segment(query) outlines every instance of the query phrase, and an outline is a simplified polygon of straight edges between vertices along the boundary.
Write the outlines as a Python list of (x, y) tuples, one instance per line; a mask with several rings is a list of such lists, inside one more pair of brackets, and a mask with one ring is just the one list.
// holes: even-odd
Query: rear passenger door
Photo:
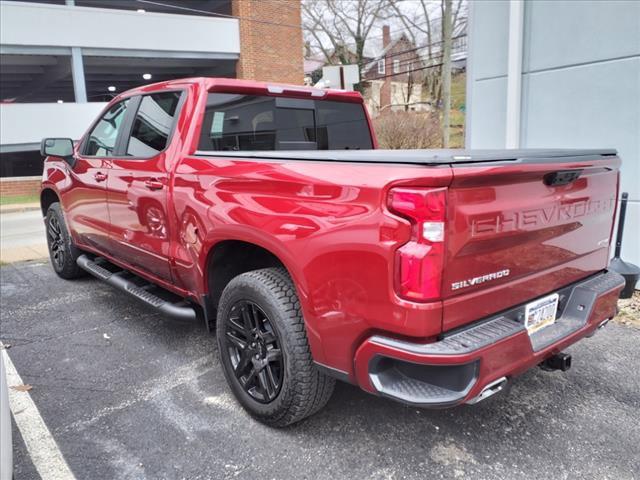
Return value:
[(170, 254), (170, 236), (167, 206), (167, 194), (169, 186), (169, 174), (173, 161), (170, 144), (183, 96), (183, 91), (165, 91), (157, 93), (133, 97), (130, 107), (131, 112), (127, 117), (126, 132), (119, 147), (119, 154), (111, 160), (111, 169), (108, 182), (108, 204), (111, 227), (110, 233), (114, 257), (166, 281), (171, 281)]

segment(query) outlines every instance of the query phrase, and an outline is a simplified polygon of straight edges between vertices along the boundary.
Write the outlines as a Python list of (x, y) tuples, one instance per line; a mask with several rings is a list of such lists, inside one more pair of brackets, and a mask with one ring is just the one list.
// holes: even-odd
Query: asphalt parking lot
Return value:
[[(285, 430), (273, 430), (250, 419), (232, 399), (219, 366), (214, 340), (200, 324), (181, 324), (168, 320), (92, 278), (69, 282), (57, 278), (48, 264), (31, 262), (1, 267), (1, 340), (12, 347), (7, 351), (24, 382), (33, 386), (30, 394), (73, 474), (79, 479), (184, 479), (231, 478), (298, 479), (551, 478), (632, 479), (640, 476), (640, 329), (612, 324), (597, 335), (572, 347), (573, 369), (566, 373), (548, 373), (535, 369), (515, 380), (509, 393), (475, 406), (439, 411), (418, 410), (366, 394), (351, 385), (339, 384), (329, 406), (315, 416)], [(14, 425), (16, 480), (39, 478), (30, 455)]]

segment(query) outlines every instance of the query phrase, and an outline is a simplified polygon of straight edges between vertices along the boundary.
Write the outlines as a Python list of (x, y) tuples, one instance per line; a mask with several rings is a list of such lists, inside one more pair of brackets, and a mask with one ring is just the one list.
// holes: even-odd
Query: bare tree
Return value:
[(452, 32), (452, 0), (443, 0), (443, 14), (442, 18), (443, 28), (443, 48), (442, 77), (443, 117), (442, 125), (443, 139), (443, 148), (449, 148), (449, 131), (451, 103), (451, 62)]
[(428, 6), (429, 0), (420, 0), (416, 2), (419, 9), (411, 14), (402, 9), (401, 4), (402, 0), (389, 0), (389, 5), (395, 14), (394, 16), (399, 19), (412, 42), (417, 46), (420, 42), (418, 36), (421, 32), (426, 38), (427, 59), (433, 59), (433, 53), (432, 48), (433, 40), (431, 21), (431, 15)]
[(417, 76), (417, 72), (413, 72), (413, 63), (409, 63), (406, 68), (407, 68), (407, 72), (403, 74), (400, 74), (399, 78), (406, 79), (406, 81), (401, 79), (400, 92), (400, 96), (402, 100), (402, 105), (405, 112), (408, 112), (413, 102), (413, 96), (416, 84), (416, 78), (419, 82), (419, 77)]
[(406, 90), (402, 93), (404, 93), (403, 97), (404, 97), (405, 106), (404, 107), (405, 111), (409, 111), (409, 104), (410, 104), (414, 88), (414, 72), (407, 73), (407, 79)]
[(305, 35), (312, 45), (320, 50), (329, 64), (346, 64), (357, 63), (362, 70), (365, 62), (364, 51), (367, 40), (383, 9), (388, 6), (387, 0), (302, 0), (302, 22)]
[[(421, 47), (420, 52), (424, 59), (425, 68), (422, 75), (422, 82), (429, 96), (436, 104), (440, 104), (442, 97), (442, 77), (441, 68), (443, 57), (443, 24), (444, 0), (388, 0), (390, 9), (394, 12), (394, 17), (400, 20), (408, 35), (415, 45)], [(466, 2), (462, 0), (452, 0), (452, 34), (458, 35), (465, 31), (467, 19), (466, 12)]]

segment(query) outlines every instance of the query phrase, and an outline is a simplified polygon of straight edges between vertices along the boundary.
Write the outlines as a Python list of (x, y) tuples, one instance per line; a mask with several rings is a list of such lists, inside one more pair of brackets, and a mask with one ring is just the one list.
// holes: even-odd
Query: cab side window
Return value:
[(238, 151), (276, 150), (276, 119), (274, 97), (219, 93), (209, 93), (200, 143), (200, 150)]
[(113, 157), (119, 132), (124, 119), (129, 99), (126, 99), (121, 102), (115, 104), (102, 116), (88, 136), (83, 152), (86, 156)]

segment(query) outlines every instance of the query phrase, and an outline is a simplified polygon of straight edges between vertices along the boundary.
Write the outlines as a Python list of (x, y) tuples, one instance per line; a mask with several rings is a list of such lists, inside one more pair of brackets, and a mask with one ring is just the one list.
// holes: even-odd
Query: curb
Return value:
[(37, 203), (30, 203), (28, 204), (24, 204), (4, 205), (0, 206), (0, 214), (11, 213), (22, 212), (27, 211), (40, 210), (41, 206)]

